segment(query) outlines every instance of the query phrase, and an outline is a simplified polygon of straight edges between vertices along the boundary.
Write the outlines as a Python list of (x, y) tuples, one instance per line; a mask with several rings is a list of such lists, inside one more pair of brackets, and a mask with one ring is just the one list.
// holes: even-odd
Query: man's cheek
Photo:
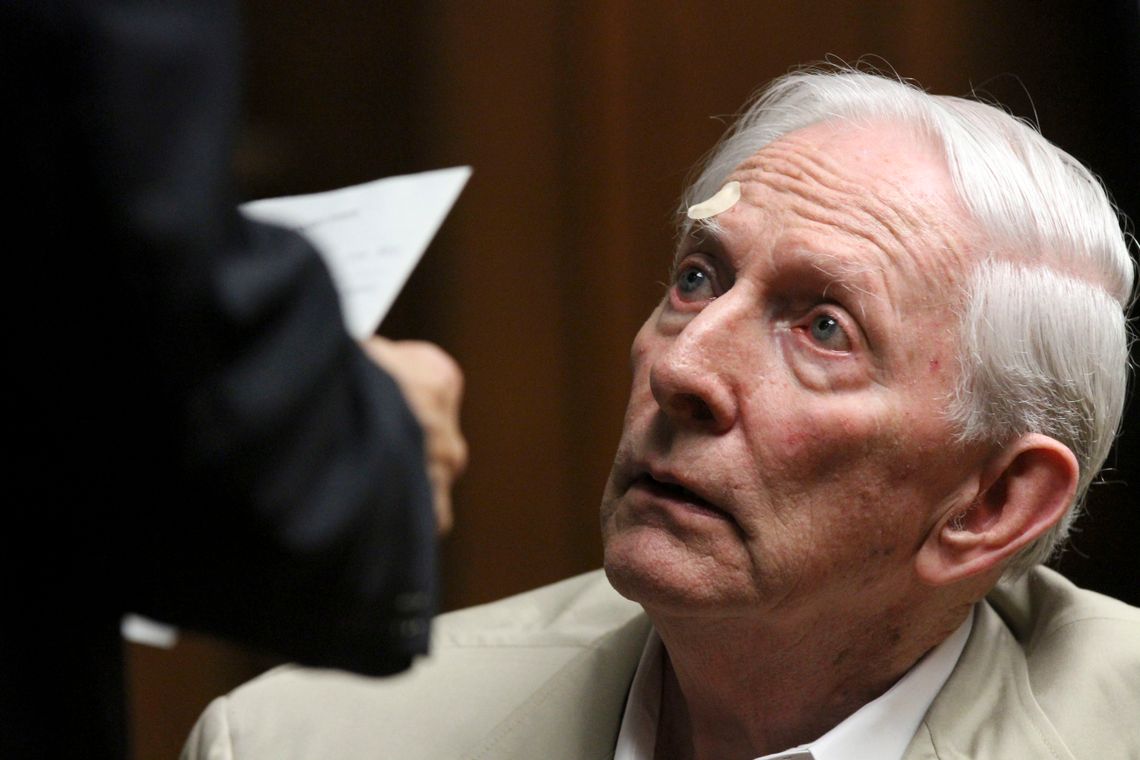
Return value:
[(851, 473), (853, 469), (864, 466), (881, 455), (893, 456), (897, 448), (893, 436), (885, 435), (882, 427), (873, 420), (836, 411), (829, 414), (806, 415), (782, 421), (777, 428), (777, 450), (771, 460), (784, 465), (785, 472), (806, 483), (829, 480)]

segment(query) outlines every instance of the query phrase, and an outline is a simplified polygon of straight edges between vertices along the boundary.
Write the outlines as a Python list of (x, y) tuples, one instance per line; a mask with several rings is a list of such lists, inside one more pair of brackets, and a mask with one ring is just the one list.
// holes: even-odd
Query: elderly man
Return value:
[(286, 667), (213, 703), (186, 745), (189, 757), (651, 758), (1105, 758), (1140, 754), (1140, 611), (1075, 587), (1040, 565), (1062, 540), (1111, 444), (1123, 405), (1128, 343), (1124, 315), (1134, 273), (1116, 215), (1094, 177), (1027, 126), (979, 102), (931, 96), (898, 81), (852, 71), (798, 72), (777, 81), (741, 116), (690, 190), (670, 288), (633, 343), (634, 380), (622, 438), (601, 507), (606, 574), (595, 573), (436, 621), (434, 654), (406, 676), (380, 682)]

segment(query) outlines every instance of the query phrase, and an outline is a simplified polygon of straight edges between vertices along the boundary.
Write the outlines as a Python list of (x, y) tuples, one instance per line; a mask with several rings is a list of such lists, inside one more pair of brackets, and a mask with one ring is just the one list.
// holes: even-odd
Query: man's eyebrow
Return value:
[(797, 246), (785, 254), (790, 257), (790, 262), (808, 266), (820, 274), (825, 282), (822, 293), (826, 298), (829, 290), (836, 289), (848, 295), (856, 298), (864, 317), (867, 300), (873, 300), (884, 306), (889, 303), (889, 293), (883, 291), (881, 274), (883, 266), (867, 261), (857, 261), (822, 250)]
[(678, 242), (670, 268), (670, 277), (675, 275), (681, 262), (684, 257), (698, 249), (707, 248), (719, 253), (724, 247), (723, 241), (715, 228), (698, 223)]

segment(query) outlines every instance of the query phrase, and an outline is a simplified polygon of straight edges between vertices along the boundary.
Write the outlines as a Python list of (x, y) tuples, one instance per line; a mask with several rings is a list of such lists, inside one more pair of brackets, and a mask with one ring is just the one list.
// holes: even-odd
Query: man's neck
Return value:
[(677, 620), (651, 614), (667, 651), (662, 681), (661, 707), (656, 753), (658, 758), (748, 760), (815, 740), (864, 705), (884, 693), (924, 655), (958, 627), (970, 610), (970, 603), (962, 603), (935, 619), (917, 614), (914, 608), (888, 610), (877, 616), (843, 619), (831, 613), (789, 624), (783, 620), (768, 624), (752, 621)]

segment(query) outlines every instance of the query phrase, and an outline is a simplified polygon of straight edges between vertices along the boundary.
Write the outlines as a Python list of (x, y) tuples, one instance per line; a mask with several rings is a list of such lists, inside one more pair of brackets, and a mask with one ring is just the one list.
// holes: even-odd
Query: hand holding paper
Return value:
[(323, 193), (258, 201), (242, 207), (246, 216), (292, 228), (307, 237), (327, 263), (339, 293), (346, 326), (374, 360), (395, 378), (424, 432), (426, 464), (433, 491), (438, 532), (446, 533), (452, 522), (450, 494), (453, 483), (467, 465), (467, 447), (459, 427), (459, 409), (463, 386), (461, 369), (446, 353), (431, 344), (409, 341), (393, 342), (372, 336), (471, 174), (467, 166), (409, 175), (399, 176)]

